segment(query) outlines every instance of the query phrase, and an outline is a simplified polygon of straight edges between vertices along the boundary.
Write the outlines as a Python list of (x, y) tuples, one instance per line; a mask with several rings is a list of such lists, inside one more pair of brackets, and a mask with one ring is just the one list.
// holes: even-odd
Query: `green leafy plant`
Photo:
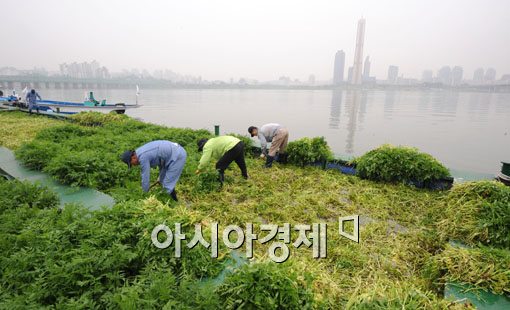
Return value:
[(434, 285), (441, 286), (449, 282), (457, 282), (469, 284), (479, 289), (488, 290), (497, 294), (510, 294), (510, 274), (509, 270), (510, 262), (510, 251), (507, 249), (496, 249), (488, 247), (465, 248), (448, 244), (444, 251), (432, 257), (428, 263), (426, 270), (431, 277), (431, 281)]
[(245, 265), (226, 278), (225, 282), (219, 287), (217, 291), (225, 308), (230, 309), (309, 309), (313, 308), (314, 300), (313, 293), (310, 288), (311, 278), (307, 277), (301, 278), (288, 266), (270, 263), (258, 263)]
[(46, 129), (41, 131), (37, 134), (36, 139), (59, 143), (64, 143), (68, 140), (74, 138), (83, 138), (91, 136), (99, 132), (93, 129), (75, 125), (71, 124), (64, 124), (66, 125), (57, 126)]
[(218, 177), (219, 177), (217, 173), (209, 172), (205, 172), (200, 174), (200, 175), (196, 177), (196, 184), (194, 188), (194, 190), (198, 193), (208, 193), (213, 191), (217, 191), (220, 189), (220, 185), (221, 185), (218, 179)]
[(86, 186), (100, 189), (104, 189), (112, 187), (120, 182), (127, 173), (126, 166), (116, 158), (109, 158), (91, 151), (85, 151), (77, 152), (69, 151), (55, 156), (43, 170), (54, 177), (60, 182), (74, 186)]
[(24, 205), (0, 213), (0, 232), (2, 236), (0, 243), (0, 273), (2, 277), (0, 284), (0, 294), (9, 290), (0, 301), (0, 308), (28, 306), (37, 308), (61, 305), (100, 308), (113, 308), (123, 306), (139, 308), (150, 307), (161, 308), (167, 304), (175, 304), (189, 308), (193, 302), (206, 301), (207, 292), (202, 292), (202, 299), (196, 296), (188, 301), (184, 296), (190, 296), (192, 287), (198, 288), (201, 278), (217, 276), (222, 268), (222, 259), (211, 259), (210, 254), (204, 247), (189, 249), (184, 246), (182, 250), (182, 258), (174, 258), (175, 244), (164, 250), (154, 247), (150, 240), (151, 231), (158, 224), (165, 223), (173, 229), (176, 222), (181, 223), (183, 233), (190, 234), (194, 221), (192, 212), (172, 209), (153, 198), (143, 201), (129, 202), (118, 204), (112, 209), (91, 212), (79, 206), (68, 205), (59, 213), (52, 210), (35, 210)]
[(108, 123), (118, 123), (123, 122), (129, 120), (129, 117), (123, 114), (119, 114), (113, 111), (108, 114), (104, 113), (89, 111), (91, 112), (84, 112), (76, 114), (71, 116), (71, 120), (76, 123), (80, 125), (87, 126), (101, 126)]
[(15, 180), (7, 181), (0, 178), (0, 211), (3, 211), (7, 209), (13, 209), (24, 206), (41, 209), (55, 207), (59, 205), (59, 200), (56, 194), (48, 188), (26, 182), (22, 182)]
[(441, 306), (441, 302), (437, 302), (437, 297), (432, 293), (428, 291), (423, 291), (416, 287), (396, 282), (398, 283), (385, 283), (385, 285), (379, 285), (375, 287), (364, 288), (364, 291), (353, 297), (348, 302), (345, 309), (352, 310), (385, 310), (389, 309), (393, 310), (404, 309), (448, 309), (447, 303), (445, 301)]
[(290, 142), (287, 149), (288, 157), (288, 162), (301, 166), (308, 164), (320, 163), (324, 162), (333, 158), (333, 154), (324, 137), (316, 137), (314, 138), (304, 138), (294, 141)]
[(34, 141), (23, 145), (16, 153), (19, 160), (28, 167), (39, 170), (43, 169), (62, 183), (77, 186), (87, 186), (102, 189), (108, 189), (125, 182), (128, 175), (125, 165), (120, 162), (119, 157), (120, 153), (127, 149), (134, 149), (148, 142), (155, 140), (168, 140), (176, 142), (196, 153), (196, 141), (202, 137), (207, 137), (211, 135), (209, 131), (175, 128), (170, 128), (139, 122), (124, 116), (87, 112), (72, 116), (84, 124), (90, 121), (102, 121), (102, 128), (90, 128), (74, 124), (67, 124), (53, 127), (40, 131)]
[(14, 152), (16, 156), (26, 167), (37, 170), (41, 170), (60, 152), (61, 148), (58, 144), (42, 140), (34, 140), (34, 141), (24, 144)]
[(24, 143), (31, 141), (37, 134), (37, 133), (43, 129), (47, 129), (53, 126), (57, 126), (61, 125), (61, 121), (43, 116), (36, 116), (28, 118), (25, 113), (19, 112), (15, 112), (11, 113), (0, 113), (0, 137), (0, 145), (1, 145), (14, 150), (20, 147)]
[(496, 181), (479, 181), (461, 184), (454, 187), (443, 202), (443, 217), (438, 224), (438, 230), (444, 239), (452, 239), (464, 242), (470, 244), (476, 244), (479, 242), (483, 244), (496, 246), (510, 248), (510, 188)]
[(444, 178), (449, 176), (449, 170), (445, 167), (437, 160), (428, 154), (420, 152), (415, 148), (399, 146), (385, 145), (368, 152), (355, 160), (358, 175), (362, 178), (378, 181), (391, 182), (424, 182)]

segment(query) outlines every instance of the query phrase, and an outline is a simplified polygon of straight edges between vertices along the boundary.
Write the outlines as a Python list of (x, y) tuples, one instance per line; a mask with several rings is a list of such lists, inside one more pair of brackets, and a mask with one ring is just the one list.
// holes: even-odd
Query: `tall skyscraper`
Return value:
[(365, 19), (361, 18), (358, 22), (357, 30), (356, 43), (353, 68), (352, 79), (352, 84), (356, 85), (360, 85), (362, 83), (363, 51), (364, 40), (365, 28)]
[(452, 77), (452, 85), (456, 86), (461, 84), (463, 76), (463, 68), (459, 66), (454, 66), (452, 70), (451, 79)]
[(388, 79), (387, 77), (388, 82), (390, 82), (394, 83), (397, 81), (399, 68), (397, 67), (399, 66), (390, 65), (388, 68)]
[(340, 85), (343, 83), (344, 79), (345, 56), (345, 54), (343, 50), (339, 50), (341, 51), (337, 51), (335, 55), (334, 68), (333, 84), (336, 86)]
[(483, 83), (484, 77), (484, 70), (483, 68), (479, 68), (474, 71), (473, 80), (474, 82), (479, 83)]
[(365, 59), (365, 60), (363, 68), (363, 80), (366, 81), (370, 79), (370, 68), (371, 64), (369, 56), (368, 55)]
[(451, 68), (448, 66), (443, 66), (442, 68), (438, 70), (437, 77), (439, 82), (445, 85), (451, 85), (451, 80), (452, 82), (451, 75)]

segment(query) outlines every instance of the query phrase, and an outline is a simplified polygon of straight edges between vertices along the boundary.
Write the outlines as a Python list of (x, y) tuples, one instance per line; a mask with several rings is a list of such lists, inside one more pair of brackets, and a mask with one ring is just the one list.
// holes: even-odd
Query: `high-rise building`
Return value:
[(452, 81), (452, 85), (456, 86), (461, 84), (463, 76), (463, 68), (459, 66), (454, 66), (452, 70), (451, 77)]
[(495, 69), (489, 67), (485, 73), (485, 81), (487, 82), (491, 82), (495, 81), (496, 77), (496, 73)]
[(452, 82), (451, 75), (451, 68), (448, 66), (443, 66), (442, 68), (438, 70), (437, 79), (438, 77), (438, 82), (439, 82), (445, 85), (451, 85), (451, 80)]
[(339, 50), (341, 51), (337, 51), (335, 55), (334, 68), (333, 84), (337, 86), (343, 83), (344, 79), (345, 56), (345, 54), (343, 50)]
[(350, 82), (352, 85), (353, 81), (353, 68), (352, 66), (348, 68), (348, 76), (347, 80), (349, 84)]
[(84, 78), (91, 79), (95, 78), (100, 79), (106, 79), (110, 78), (110, 73), (106, 67), (101, 67), (99, 63), (95, 60), (89, 63), (88, 62), (78, 63), (74, 62), (69, 64), (65, 63), (59, 65), (61, 75), (72, 78), (80, 78), (78, 79)]
[(371, 64), (369, 56), (368, 55), (365, 59), (364, 65), (363, 68), (363, 79), (364, 81), (368, 81), (370, 78), (370, 68)]
[(473, 80), (474, 82), (479, 83), (483, 83), (484, 77), (484, 70), (483, 68), (479, 68), (474, 71)]
[(397, 81), (399, 68), (397, 67), (399, 66), (390, 65), (388, 69), (388, 79), (387, 77), (388, 82), (390, 82), (394, 83)]
[(429, 83), (433, 82), (433, 71), (431, 70), (424, 70), (422, 74), (422, 82), (425, 83)]
[(356, 85), (360, 85), (362, 83), (363, 51), (364, 40), (365, 28), (365, 19), (361, 18), (358, 22), (357, 30), (356, 43), (354, 58), (353, 70), (352, 77), (352, 84)]

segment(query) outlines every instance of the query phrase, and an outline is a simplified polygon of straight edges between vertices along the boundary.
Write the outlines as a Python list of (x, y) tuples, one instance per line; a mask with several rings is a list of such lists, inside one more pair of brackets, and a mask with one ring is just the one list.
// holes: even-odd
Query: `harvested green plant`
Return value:
[(438, 230), (444, 239), (451, 239), (464, 242), (468, 244), (475, 244), (479, 242), (483, 244), (507, 248), (510, 248), (510, 188), (496, 181), (480, 181), (476, 182), (469, 182), (455, 186), (449, 193), (442, 205), (444, 211), (442, 219), (438, 222)]
[(469, 284), (478, 289), (488, 290), (497, 294), (503, 294), (510, 295), (510, 251), (506, 249), (496, 249), (488, 247), (467, 248), (448, 244), (443, 252), (431, 258), (426, 270), (431, 278), (435, 285), (443, 286), (449, 282), (456, 282)]
[(297, 165), (302, 166), (309, 164), (321, 163), (330, 159), (332, 159), (333, 155), (331, 150), (323, 136), (314, 138), (304, 138), (294, 141), (290, 142), (287, 149), (288, 157), (289, 162)]
[(428, 154), (420, 152), (415, 148), (400, 146), (385, 145), (368, 152), (355, 160), (357, 167), (357, 173), (360, 177), (376, 181), (393, 182), (424, 182), (444, 178), (449, 176), (449, 171), (437, 160)]

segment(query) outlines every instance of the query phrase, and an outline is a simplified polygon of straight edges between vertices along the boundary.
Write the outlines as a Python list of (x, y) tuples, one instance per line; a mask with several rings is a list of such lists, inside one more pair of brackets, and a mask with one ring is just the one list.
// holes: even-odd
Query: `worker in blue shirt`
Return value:
[(153, 186), (159, 183), (164, 187), (173, 200), (178, 201), (175, 187), (180, 177), (186, 161), (187, 154), (184, 148), (178, 144), (170, 141), (160, 140), (147, 143), (135, 150), (129, 150), (124, 152), (121, 157), (122, 161), (126, 163), (128, 167), (140, 165), (141, 169), (141, 184), (144, 192), (148, 192), (152, 186), (150, 184), (150, 168), (159, 167), (159, 177), (157, 182)]
[(26, 102), (28, 103), (29, 113), (32, 113), (32, 109), (35, 107), (38, 113), (39, 111), (39, 109), (36, 103), (37, 98), (40, 100), (42, 100), (39, 94), (33, 89), (31, 91), (27, 93), (26, 98)]

